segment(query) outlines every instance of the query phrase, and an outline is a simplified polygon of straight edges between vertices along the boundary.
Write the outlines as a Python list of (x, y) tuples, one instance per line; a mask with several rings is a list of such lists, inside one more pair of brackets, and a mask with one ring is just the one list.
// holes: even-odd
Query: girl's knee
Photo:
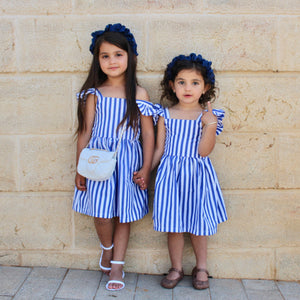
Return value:
[(106, 225), (112, 222), (112, 219), (110, 218), (96, 218), (95, 216), (94, 221), (94, 223), (97, 225)]

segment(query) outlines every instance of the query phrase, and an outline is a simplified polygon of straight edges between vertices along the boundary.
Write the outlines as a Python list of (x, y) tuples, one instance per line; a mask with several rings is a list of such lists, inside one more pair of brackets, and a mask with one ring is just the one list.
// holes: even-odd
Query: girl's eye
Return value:
[(108, 58), (108, 55), (104, 55), (103, 54), (102, 59), (104, 59)]
[(199, 85), (199, 82), (193, 82), (193, 85)]
[(184, 81), (178, 81), (179, 86), (180, 85), (183, 85), (184, 83)]
[(118, 53), (117, 56), (120, 57), (124, 55), (122, 53)]

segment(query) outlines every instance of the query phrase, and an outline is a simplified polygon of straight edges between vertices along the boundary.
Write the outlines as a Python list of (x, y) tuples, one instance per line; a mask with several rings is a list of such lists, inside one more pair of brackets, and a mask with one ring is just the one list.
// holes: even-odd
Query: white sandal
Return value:
[[(102, 266), (102, 258), (104, 250), (111, 250), (114, 246), (114, 244), (113, 244), (109, 247), (104, 247), (100, 242), (100, 246), (102, 250), (99, 262), (100, 269), (104, 271), (110, 271), (111, 269), (111, 267), (106, 267)], [(107, 272), (103, 272), (106, 274), (107, 274)]]
[[(106, 285), (106, 289), (110, 291), (117, 291), (121, 290), (125, 287), (125, 283), (123, 281), (115, 280), (109, 280)], [(123, 285), (120, 288), (116, 289), (112, 289), (108, 287), (110, 283), (115, 283)], [(123, 261), (112, 261), (114, 260), (110, 261), (111, 264), (116, 264), (123, 265), (126, 263)], [(126, 277), (125, 276), (125, 274), (123, 270), (122, 271), (122, 278)]]

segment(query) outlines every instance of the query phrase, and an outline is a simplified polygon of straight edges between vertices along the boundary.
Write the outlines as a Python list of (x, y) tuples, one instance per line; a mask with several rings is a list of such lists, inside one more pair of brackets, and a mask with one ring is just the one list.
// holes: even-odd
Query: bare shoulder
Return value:
[(141, 100), (149, 101), (150, 99), (148, 93), (145, 88), (141, 87), (142, 86), (137, 86), (136, 93), (136, 99)]

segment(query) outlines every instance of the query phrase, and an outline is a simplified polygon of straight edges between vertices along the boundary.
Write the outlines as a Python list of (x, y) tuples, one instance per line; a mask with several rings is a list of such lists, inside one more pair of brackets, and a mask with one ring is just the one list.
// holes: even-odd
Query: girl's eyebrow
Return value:
[[(114, 54), (119, 53), (123, 53), (126, 51), (122, 50), (118, 50), (114, 52), (112, 53)], [(102, 54), (109, 54), (109, 52), (100, 52), (100, 56)]]
[[(176, 81), (185, 80), (187, 79), (181, 78), (176, 78), (175, 82)], [(201, 81), (201, 79), (192, 79), (192, 81)]]

